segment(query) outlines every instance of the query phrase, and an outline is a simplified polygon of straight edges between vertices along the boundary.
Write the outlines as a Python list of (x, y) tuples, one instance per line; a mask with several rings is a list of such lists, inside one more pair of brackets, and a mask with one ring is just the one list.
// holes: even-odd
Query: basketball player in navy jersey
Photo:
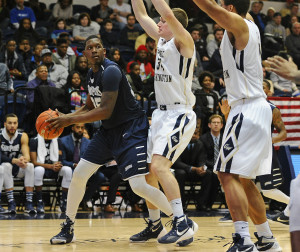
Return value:
[[(221, 0), (221, 7), (213, 0), (194, 0), (194, 2), (216, 22), (226, 30), (220, 46), (220, 52), (222, 60), (224, 77), (229, 104), (231, 108), (227, 121), (223, 137), (222, 145), (219, 156), (214, 168), (224, 189), (228, 207), (234, 223), (235, 231), (232, 244), (228, 251), (282, 251), (271, 231), (267, 220), (265, 206), (262, 196), (252, 180), (257, 176), (271, 173), (272, 150), (271, 131), (272, 114), (262, 87), (263, 73), (261, 63), (261, 40), (259, 31), (254, 22), (246, 19), (250, 0)], [(248, 213), (257, 230), (258, 241), (256, 245), (251, 241), (247, 219)]]
[[(62, 225), (62, 231), (50, 240), (51, 244), (61, 244), (70, 243), (74, 238), (74, 224), (76, 212), (85, 192), (86, 183), (90, 176), (102, 165), (113, 159), (117, 161), (119, 170), (124, 180), (128, 180), (131, 187), (134, 192), (152, 203), (168, 215), (172, 215), (172, 210), (165, 195), (160, 190), (147, 184), (145, 176), (148, 172), (146, 161), (147, 150), (148, 118), (136, 100), (125, 75), (118, 65), (104, 57), (105, 53), (102, 42), (97, 36), (93, 35), (86, 39), (84, 53), (92, 67), (89, 71), (87, 77), (89, 94), (87, 98), (87, 102), (85, 106), (73, 113), (64, 115), (60, 113), (58, 118), (48, 120), (52, 123), (50, 124), (49, 128), (61, 128), (76, 123), (87, 123), (102, 120), (102, 125), (94, 136), (77, 166), (74, 172), (72, 180), (69, 188), (67, 201), (66, 220)], [(166, 233), (165, 228), (161, 228), (156, 231), (163, 234)]]

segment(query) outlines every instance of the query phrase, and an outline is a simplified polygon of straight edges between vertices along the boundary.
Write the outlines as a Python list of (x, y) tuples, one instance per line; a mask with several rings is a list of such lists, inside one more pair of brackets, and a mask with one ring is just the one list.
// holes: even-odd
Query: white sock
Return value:
[(262, 192), (264, 196), (277, 201), (282, 202), (286, 204), (289, 204), (290, 197), (288, 196), (278, 189), (273, 189), (271, 190), (262, 190)]
[(235, 232), (241, 235), (241, 237), (249, 237), (250, 239), (249, 227), (248, 222), (242, 221), (236, 221), (235, 223), (234, 221)]
[(255, 225), (258, 235), (259, 236), (263, 236), (269, 238), (273, 236), (272, 232), (269, 225), (268, 221), (267, 220), (266, 222), (259, 225)]
[(160, 219), (160, 210), (158, 209), (150, 209), (148, 208), (149, 215), (149, 219), (153, 222), (155, 222)]
[(183, 215), (184, 215), (183, 210), (181, 198), (176, 198), (178, 199), (171, 200), (170, 202), (173, 212), (174, 217), (179, 217)]
[(288, 217), (290, 216), (289, 205), (287, 205), (283, 212), (284, 212), (284, 215)]

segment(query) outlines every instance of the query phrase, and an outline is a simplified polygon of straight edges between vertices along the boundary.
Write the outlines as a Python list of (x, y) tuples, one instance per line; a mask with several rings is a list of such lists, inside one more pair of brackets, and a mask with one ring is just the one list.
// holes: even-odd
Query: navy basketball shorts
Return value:
[(147, 155), (147, 140), (149, 124), (148, 119), (146, 115), (125, 123), (113, 129), (104, 129), (102, 126), (93, 137), (89, 145), (82, 158), (83, 159), (89, 162), (102, 165), (114, 159), (117, 163), (119, 172), (124, 180), (141, 175), (145, 175), (149, 173), (146, 161)]

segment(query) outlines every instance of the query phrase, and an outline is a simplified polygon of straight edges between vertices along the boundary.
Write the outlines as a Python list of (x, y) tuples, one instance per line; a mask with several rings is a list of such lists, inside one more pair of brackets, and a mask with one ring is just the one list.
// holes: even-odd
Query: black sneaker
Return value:
[(232, 234), (233, 240), (232, 242), (225, 245), (224, 246), (224, 247), (228, 245), (229, 244), (231, 244), (230, 248), (226, 251), (229, 252), (258, 252), (255, 245), (251, 240), (249, 237), (244, 237), (242, 238), (239, 233), (234, 233)]
[(33, 206), (33, 203), (29, 201), (28, 200), (25, 204), (25, 208), (24, 212), (30, 214), (35, 214), (37, 213)]
[(232, 218), (230, 212), (229, 212), (224, 215), (225, 216), (221, 218), (220, 217), (219, 222), (224, 223), (234, 222), (232, 220)]
[(67, 199), (62, 199), (60, 202), (60, 209), (62, 213), (65, 213), (66, 211), (67, 203)]
[[(197, 223), (187, 217), (186, 216), (188, 226), (193, 230), (194, 234), (198, 231), (198, 227)], [(181, 246), (186, 246), (193, 242), (194, 241), (194, 237), (192, 237), (186, 240), (183, 240), (177, 243), (177, 245), (183, 247)]]
[(53, 244), (65, 244), (70, 243), (73, 241), (75, 241), (74, 232), (74, 222), (73, 222), (67, 217), (66, 221), (61, 224), (61, 232), (55, 236), (50, 239), (50, 243)]
[(162, 237), (157, 240), (159, 241), (157, 242), (166, 244), (175, 243), (179, 246), (179, 242), (182, 241), (187, 240), (193, 237), (194, 233), (187, 223), (185, 214), (184, 216), (179, 217), (175, 217), (174, 220), (171, 220), (172, 224), (171, 223), (172, 228), (171, 231)]
[(254, 234), (258, 240), (255, 244), (258, 251), (278, 252), (280, 252), (282, 251), (282, 249), (275, 238), (273, 236), (270, 238), (265, 237), (263, 236), (259, 237), (256, 231)]
[(269, 217), (269, 220), (270, 218), (273, 222), (274, 221), (287, 225), (289, 225), (289, 217), (284, 214), (284, 212), (281, 212), (277, 214)]
[(133, 242), (144, 242), (150, 239), (154, 239), (159, 238), (167, 233), (167, 232), (161, 222), (161, 219), (158, 220), (154, 222), (151, 220), (149, 220), (145, 219), (147, 226), (144, 230), (139, 233), (134, 235), (130, 237), (130, 241)]
[(38, 214), (44, 214), (45, 212), (44, 208), (44, 204), (42, 200), (40, 200), (37, 202), (37, 206), (36, 209)]
[(12, 214), (16, 214), (16, 204), (14, 200), (9, 202), (8, 203), (8, 213)]

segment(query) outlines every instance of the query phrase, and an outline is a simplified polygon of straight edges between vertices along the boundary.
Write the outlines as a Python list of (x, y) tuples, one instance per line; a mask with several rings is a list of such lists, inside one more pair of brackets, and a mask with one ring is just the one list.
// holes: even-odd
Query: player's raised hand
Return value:
[(226, 99), (224, 99), (220, 102), (219, 103), (220, 109), (223, 114), (225, 117), (226, 119), (230, 111), (230, 107), (228, 103), (228, 100)]

